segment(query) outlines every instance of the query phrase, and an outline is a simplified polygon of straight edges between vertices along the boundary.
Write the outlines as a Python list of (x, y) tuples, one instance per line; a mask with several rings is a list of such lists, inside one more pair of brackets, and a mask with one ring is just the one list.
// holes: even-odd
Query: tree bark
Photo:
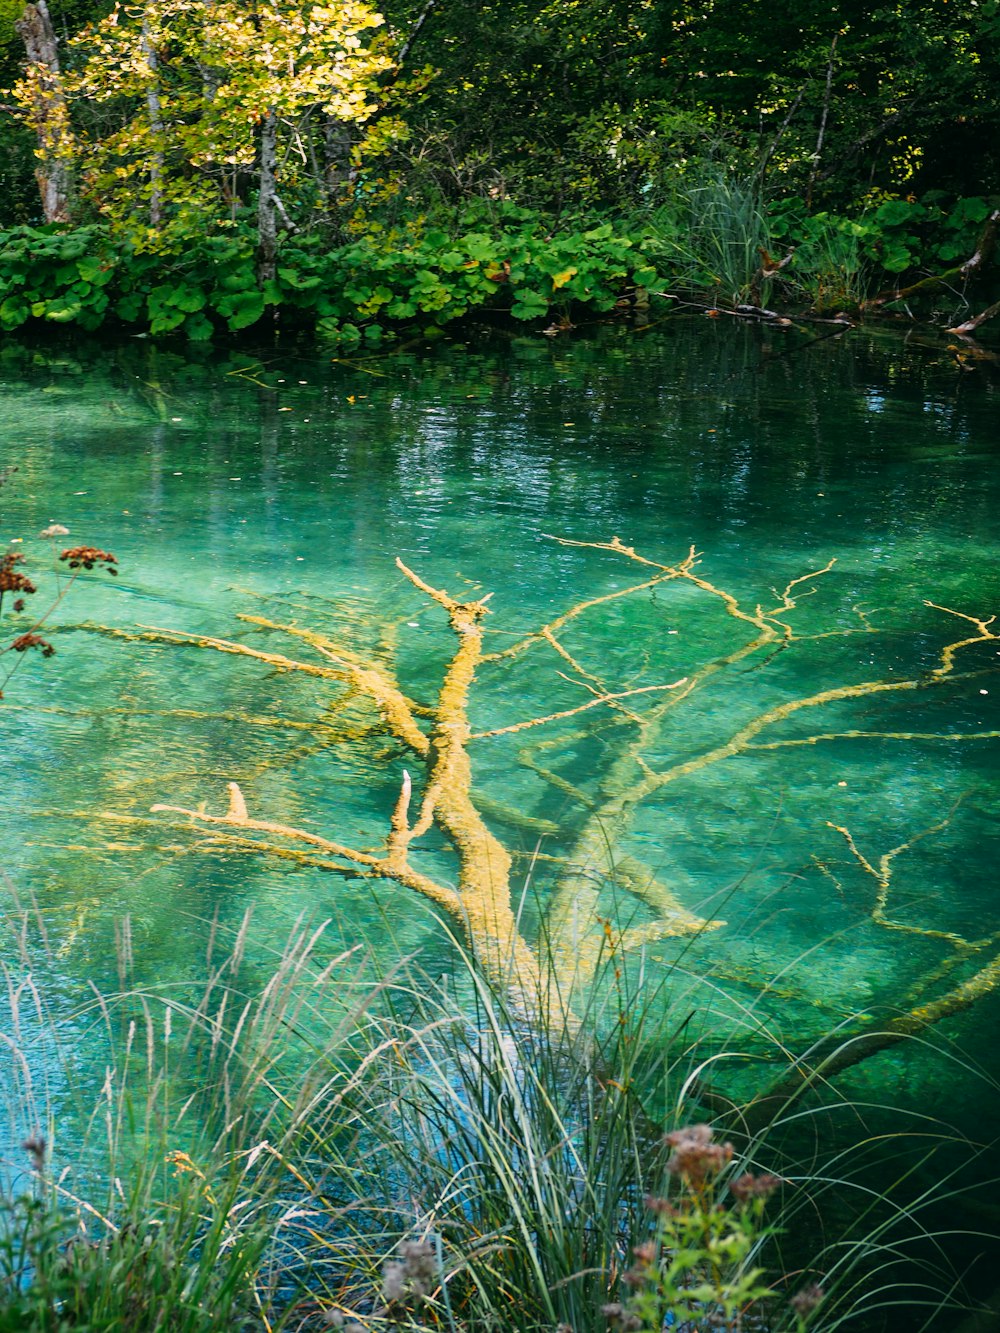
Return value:
[(811, 211), (813, 190), (818, 174), (827, 125), (831, 100), (832, 86), (836, 48), (840, 32), (834, 35), (831, 45), (826, 77), (825, 92), (816, 146), (812, 158), (812, 166), (806, 193), (806, 207)]
[(277, 118), (273, 108), (268, 108), (261, 125), (258, 212), (258, 282), (262, 286), (276, 277), (278, 206), (276, 187)]
[(978, 315), (967, 320), (947, 330), (949, 332), (964, 335), (971, 333), (978, 329), (980, 325), (1000, 314), (1000, 300), (988, 307)]
[(73, 144), (66, 101), (62, 86), (56, 38), (45, 0), (27, 4), (16, 29), (24, 42), (27, 56), (28, 120), (37, 137), (36, 155), (39, 163), (35, 173), (46, 223), (69, 222)]
[[(150, 38), (149, 18), (144, 15), (142, 23), (141, 49), (150, 72), (150, 82), (147, 87), (146, 98), (150, 129), (157, 143), (163, 145), (163, 126), (159, 88), (158, 59)], [(164, 154), (160, 146), (154, 153), (150, 165), (150, 198), (149, 211), (150, 227), (158, 230), (162, 219), (162, 182), (164, 162)]]

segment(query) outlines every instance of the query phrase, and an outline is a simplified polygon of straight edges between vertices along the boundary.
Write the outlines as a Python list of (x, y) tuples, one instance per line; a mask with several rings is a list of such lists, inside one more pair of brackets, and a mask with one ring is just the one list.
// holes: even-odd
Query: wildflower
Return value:
[(657, 1249), (655, 1243), (651, 1241), (647, 1241), (633, 1248), (633, 1253), (639, 1265), (647, 1266), (653, 1263), (657, 1256)]
[(782, 1182), (779, 1177), (769, 1174), (763, 1174), (756, 1176), (750, 1173), (746, 1173), (731, 1182), (729, 1188), (733, 1195), (742, 1203), (755, 1198), (768, 1198)]
[(643, 1287), (648, 1280), (651, 1270), (658, 1258), (658, 1249), (655, 1241), (650, 1240), (633, 1247), (634, 1265), (622, 1275), (622, 1281), (627, 1285), (633, 1287)]
[(386, 1263), (383, 1270), (381, 1294), (386, 1308), (382, 1313), (394, 1319), (404, 1310), (428, 1300), (439, 1281), (440, 1266), (436, 1246), (428, 1240), (406, 1240), (399, 1247), (399, 1258)]
[(82, 567), (87, 570), (92, 570), (95, 564), (105, 564), (108, 574), (117, 575), (117, 569), (113, 567), (117, 564), (116, 557), (112, 554), (92, 546), (81, 546), (64, 550), (59, 557), (60, 561), (66, 561), (71, 569)]
[(63, 525), (54, 523), (45, 528), (39, 533), (39, 537), (43, 539), (51, 539), (60, 536), (64, 536), (69, 534), (69, 529)]
[(805, 1319), (818, 1305), (822, 1299), (824, 1294), (821, 1286), (817, 1283), (812, 1283), (802, 1289), (791, 1298), (790, 1303), (794, 1311), (801, 1319)]
[(713, 1132), (708, 1125), (700, 1124), (681, 1128), (666, 1136), (666, 1143), (674, 1149), (667, 1163), (667, 1170), (673, 1175), (678, 1176), (694, 1184), (701, 1184), (709, 1176), (718, 1174), (733, 1158), (733, 1146), (729, 1143), (718, 1144), (713, 1142)]
[(329, 1326), (340, 1330), (344, 1333), (366, 1333), (364, 1326), (354, 1320), (346, 1320), (342, 1312), (332, 1308), (326, 1310), (323, 1315), (323, 1322)]

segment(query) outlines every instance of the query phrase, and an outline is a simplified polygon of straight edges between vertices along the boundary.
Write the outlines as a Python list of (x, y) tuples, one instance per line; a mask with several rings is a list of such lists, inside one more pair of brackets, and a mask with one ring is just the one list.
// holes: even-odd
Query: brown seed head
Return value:
[(824, 1295), (822, 1288), (818, 1283), (812, 1283), (802, 1289), (791, 1298), (790, 1303), (792, 1307), (801, 1318), (805, 1318), (818, 1306)]
[(700, 1184), (709, 1177), (718, 1174), (733, 1158), (733, 1148), (729, 1142), (720, 1144), (713, 1142), (713, 1132), (708, 1125), (700, 1124), (681, 1128), (666, 1136), (666, 1143), (674, 1149), (667, 1163), (667, 1171), (694, 1184)]
[(92, 570), (95, 564), (103, 564), (111, 575), (116, 575), (117, 571), (114, 567), (117, 563), (116, 557), (112, 554), (92, 546), (81, 546), (67, 549), (60, 554), (59, 559), (68, 563), (69, 568), (83, 568), (87, 570)]
[(733, 1195), (741, 1202), (756, 1198), (767, 1198), (775, 1191), (782, 1182), (780, 1177), (769, 1174), (763, 1174), (756, 1176), (750, 1173), (746, 1173), (731, 1182), (729, 1188)]
[(42, 657), (51, 657), (55, 652), (54, 646), (37, 634), (28, 632), (11, 641), (10, 647), (16, 652), (21, 653), (34, 648), (40, 649)]
[(47, 1153), (47, 1140), (43, 1135), (36, 1133), (24, 1140), (21, 1146), (29, 1155), (33, 1170), (40, 1173), (44, 1170)]
[(7, 552), (0, 559), (0, 595), (6, 592), (22, 592), (30, 595), (35, 592), (36, 588), (32, 581), (15, 569), (15, 565), (23, 560), (21, 553)]

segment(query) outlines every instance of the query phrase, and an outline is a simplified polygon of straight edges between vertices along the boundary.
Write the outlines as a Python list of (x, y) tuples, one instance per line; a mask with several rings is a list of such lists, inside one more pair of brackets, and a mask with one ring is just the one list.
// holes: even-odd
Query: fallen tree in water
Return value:
[[(386, 735), (406, 758), (396, 799), (372, 845), (327, 835), (256, 809), (233, 773), (224, 810), (178, 804), (165, 792), (152, 811), (181, 817), (203, 830), (206, 849), (231, 849), (322, 868), (344, 876), (386, 880), (428, 900), (457, 924), (492, 984), (506, 991), (520, 1012), (537, 1021), (574, 1024), (573, 996), (593, 978), (601, 960), (672, 938), (693, 938), (726, 926), (671, 882), (668, 844), (660, 848), (667, 868), (655, 870), (635, 851), (634, 820), (658, 793), (741, 757), (854, 740), (973, 742), (1000, 735), (985, 729), (966, 733), (843, 726), (839, 706), (898, 695), (922, 696), (995, 673), (995, 664), (961, 669), (971, 651), (1000, 642), (993, 620), (929, 603), (925, 606), (962, 625), (961, 636), (940, 646), (934, 667), (919, 673), (830, 683), (782, 698), (771, 689), (765, 706), (720, 709), (714, 737), (676, 751), (676, 710), (699, 706), (709, 683), (736, 682), (806, 644), (880, 633), (860, 606), (830, 629), (796, 630), (796, 616), (835, 562), (792, 579), (766, 602), (747, 607), (734, 593), (704, 577), (694, 548), (673, 565), (653, 560), (621, 542), (551, 541), (637, 572), (634, 580), (596, 593), (492, 650), (490, 593), (463, 601), (396, 561), (414, 593), (449, 622), (452, 644), (433, 703), (420, 703), (405, 682), (399, 655), (386, 639), (369, 649), (293, 621), (249, 614), (240, 618), (254, 633), (293, 642), (304, 652), (295, 656), (247, 642), (145, 627), (132, 631), (100, 628), (117, 638), (241, 657), (280, 674), (298, 673), (329, 691), (321, 744), (377, 746)], [(827, 1076), (894, 1041), (957, 1011), (994, 987), (1000, 963), (981, 960), (997, 944), (994, 935), (974, 940), (892, 915), (891, 864), (918, 836), (871, 860), (849, 829), (831, 824), (845, 841), (853, 863), (877, 884), (870, 920), (880, 930), (938, 942), (948, 957), (912, 989), (905, 1014), (854, 1047), (854, 1058), (817, 1053)], [(597, 665), (571, 643), (575, 624), (637, 599), (661, 596), (674, 588), (680, 610), (713, 610), (711, 624), (726, 627), (728, 647), (686, 660), (680, 672), (665, 672), (654, 642), (642, 672), (627, 682), (610, 679), (611, 660)], [(516, 764), (580, 811), (565, 820), (562, 855), (535, 854), (553, 877), (541, 943), (524, 927), (516, 846), (498, 836), (497, 826), (556, 836), (558, 826), (531, 811), (501, 805), (502, 790), (481, 794), (476, 785), (476, 753), (504, 737), (516, 737)], [(509, 706), (523, 694), (512, 675), (525, 661), (548, 657), (555, 688), (577, 690), (577, 701), (488, 728), (474, 726), (490, 684)], [(584, 780), (571, 778), (564, 758), (598, 739), (604, 759)], [(632, 905), (615, 913), (608, 908), (609, 867), (617, 895)], [(439, 834), (431, 867), (425, 860), (428, 834)], [(441, 874), (440, 857), (452, 855), (453, 873)], [(974, 973), (955, 982), (956, 967)]]

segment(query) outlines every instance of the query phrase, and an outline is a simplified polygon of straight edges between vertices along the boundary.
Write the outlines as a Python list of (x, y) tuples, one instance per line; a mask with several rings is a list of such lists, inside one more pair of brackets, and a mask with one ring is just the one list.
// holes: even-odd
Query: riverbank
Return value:
[(470, 317), (510, 320), (550, 335), (569, 332), (576, 322), (630, 316), (690, 301), (739, 317), (776, 321), (807, 318), (849, 323), (889, 317), (932, 323), (966, 336), (997, 314), (996, 230), (1000, 214), (987, 198), (960, 199), (948, 211), (933, 203), (893, 199), (856, 218), (807, 213), (791, 201), (768, 207), (737, 180), (720, 176), (689, 198), (687, 212), (659, 210), (628, 218), (597, 214), (575, 224), (511, 204), (473, 205), (395, 226), (362, 219), (338, 239), (321, 227), (284, 237), (273, 277), (260, 279), (254, 230), (242, 222), (183, 237), (130, 234), (103, 224), (14, 228), (0, 234), (0, 328), (9, 331), (54, 324), (204, 342), (250, 331), (302, 333), (327, 348), (375, 348), (414, 331), (427, 332)]

